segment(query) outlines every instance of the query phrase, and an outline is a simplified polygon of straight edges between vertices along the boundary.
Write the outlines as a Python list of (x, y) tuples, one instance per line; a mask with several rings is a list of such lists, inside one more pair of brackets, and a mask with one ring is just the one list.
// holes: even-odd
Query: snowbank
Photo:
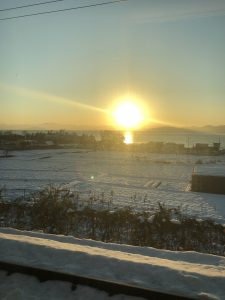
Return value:
[(209, 166), (211, 167), (205, 166), (200, 166), (194, 169), (194, 173), (198, 175), (210, 176), (214, 176), (225, 177), (225, 169), (224, 165), (220, 166)]
[[(70, 237), (50, 235), (34, 232), (27, 232), (4, 228), (0, 228), (0, 256), (2, 261), (13, 262), (46, 269), (88, 276), (127, 283), (163, 292), (191, 297), (198, 299), (224, 299), (225, 291), (225, 258), (223, 257), (192, 252), (173, 252), (165, 250), (157, 250), (153, 248), (146, 248), (123, 245), (111, 244), (88, 240), (82, 240)], [(15, 292), (20, 293), (21, 286), (25, 285), (27, 281), (24, 276), (16, 274), (7, 278), (7, 280), (2, 280), (7, 277), (2, 271), (0, 274), (1, 281), (0, 292), (6, 291), (9, 280), (15, 280), (19, 285), (14, 284), (16, 291), (10, 288), (11, 297), (4, 299), (15, 299)], [(102, 296), (96, 297), (96, 293), (92, 291), (94, 295), (82, 298), (77, 297), (76, 299), (106, 299), (107, 295), (104, 292)], [(80, 287), (82, 292), (79, 294), (79, 289), (75, 292), (80, 295), (86, 293), (88, 288)], [(40, 286), (40, 283), (32, 279), (32, 285)], [(43, 288), (52, 284), (48, 282), (44, 284)], [(63, 297), (54, 299), (71, 298), (64, 295)], [(54, 285), (57, 289), (58, 283)], [(17, 299), (25, 299), (21, 297)]]

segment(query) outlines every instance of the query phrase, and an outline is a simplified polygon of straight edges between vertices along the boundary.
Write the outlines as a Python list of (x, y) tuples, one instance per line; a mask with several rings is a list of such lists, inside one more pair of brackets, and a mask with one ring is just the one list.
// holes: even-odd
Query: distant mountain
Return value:
[(184, 135), (193, 134), (210, 134), (225, 135), (225, 125), (215, 126), (211, 125), (208, 125), (204, 126), (198, 126), (200, 127), (195, 126), (186, 128), (184, 127), (175, 127), (167, 126), (150, 128), (144, 130), (149, 132), (152, 134), (186, 134)]
[(221, 134), (225, 135), (225, 125), (214, 126), (212, 125), (205, 125), (207, 126), (199, 127), (192, 127), (193, 130), (197, 130), (201, 132), (212, 134)]
[(166, 126), (162, 127), (156, 127), (145, 130), (149, 132), (152, 134), (195, 134), (197, 130), (191, 128), (187, 128), (173, 127)]
[(95, 126), (87, 124), (85, 125), (64, 124), (56, 123), (52, 123), (48, 122), (50, 123), (32, 124), (0, 124), (0, 132), (1, 130), (24, 131), (33, 131), (52, 130), (61, 130), (61, 129), (65, 130), (69, 130), (92, 131), (111, 130), (113, 130), (113, 128), (109, 126)]
[[(67, 130), (95, 131), (110, 130), (114, 130), (116, 129), (110, 126), (97, 126), (93, 127), (93, 126), (88, 124), (84, 125), (65, 124), (55, 123), (42, 123), (40, 124), (0, 124), (0, 130), (21, 130), (19, 131), (28, 130), (58, 130), (62, 129)], [(225, 135), (225, 125), (214, 126), (212, 125), (207, 125), (203, 126), (194, 126), (185, 128), (185, 127), (160, 126), (156, 127), (146, 128), (142, 130), (137, 130), (140, 131), (148, 132), (152, 134), (183, 134), (188, 135), (199, 134), (210, 134)]]

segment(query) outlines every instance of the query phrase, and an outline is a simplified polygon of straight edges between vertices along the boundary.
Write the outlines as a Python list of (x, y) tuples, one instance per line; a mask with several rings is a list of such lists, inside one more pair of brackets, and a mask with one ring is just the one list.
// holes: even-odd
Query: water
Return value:
[[(225, 149), (225, 135), (212, 134), (198, 133), (189, 133), (185, 132), (181, 133), (176, 133), (166, 132), (164, 133), (158, 132), (137, 131), (132, 133), (132, 139), (134, 143), (135, 143), (158, 142), (171, 143), (184, 144), (186, 148), (187, 147), (192, 147), (197, 143), (205, 143), (211, 145), (215, 143), (221, 142), (221, 149)], [(83, 134), (94, 135), (97, 141), (101, 139), (101, 132), (99, 131), (82, 131), (82, 135)], [(81, 132), (78, 132), (78, 134), (81, 134)], [(125, 136), (126, 132), (124, 132)]]
[(147, 142), (151, 141), (158, 142), (162, 142), (166, 143), (171, 142), (181, 144), (183, 144), (187, 147), (191, 147), (197, 143), (205, 143), (211, 145), (215, 143), (221, 142), (221, 148), (225, 149), (225, 135), (194, 134), (175, 134), (169, 133), (162, 134), (143, 132), (137, 132), (135, 133), (134, 134), (134, 142), (140, 143), (141, 142)]
[[(136, 131), (132, 133), (132, 141), (135, 143), (144, 143), (153, 141), (154, 142), (158, 142), (183, 144), (187, 147), (191, 147), (198, 143), (205, 143), (210, 145), (220, 142), (221, 144), (221, 149), (225, 149), (225, 134), (210, 134), (202, 132), (186, 131), (181, 131), (175, 133), (169, 129), (161, 130), (154, 130), (149, 131)], [(83, 131), (79, 130), (75, 132), (79, 135), (85, 134), (88, 135), (94, 135), (97, 141), (101, 140), (101, 131)], [(15, 132), (23, 133), (19, 131), (15, 131)], [(70, 133), (75, 131), (71, 130)], [(126, 133), (124, 131), (124, 136)], [(32, 131), (35, 132), (37, 131)]]

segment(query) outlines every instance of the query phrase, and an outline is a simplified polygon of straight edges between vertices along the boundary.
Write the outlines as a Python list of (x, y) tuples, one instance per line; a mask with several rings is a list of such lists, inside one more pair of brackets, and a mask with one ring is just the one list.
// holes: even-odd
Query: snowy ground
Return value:
[[(80, 206), (88, 204), (96, 208), (107, 207), (113, 210), (126, 206), (130, 206), (135, 210), (153, 210), (158, 206), (158, 202), (164, 203), (168, 207), (180, 207), (182, 211), (186, 214), (202, 218), (211, 218), (217, 222), (225, 223), (225, 196), (190, 192), (190, 185), (191, 175), (197, 161), (202, 163), (201, 167), (207, 166), (215, 168), (225, 168), (225, 156), (206, 157), (183, 155), (153, 154), (138, 154), (114, 152), (93, 152), (74, 150), (35, 150), (31, 151), (26, 151), (14, 152), (15, 157), (4, 159), (0, 159), (0, 186), (5, 186), (8, 190), (7, 195), (12, 197), (19, 196), (25, 196), (32, 191), (43, 188), (48, 184), (52, 183), (79, 192)], [(91, 202), (86, 200), (93, 199)]]
[[(50, 270), (55, 270), (72, 274), (76, 274), (131, 284), (163, 292), (191, 297), (198, 299), (225, 299), (225, 258), (207, 254), (202, 254), (194, 252), (174, 252), (163, 250), (157, 250), (153, 248), (128, 246), (127, 245), (107, 244), (100, 242), (88, 240), (82, 240), (71, 237), (58, 236), (32, 232), (19, 231), (14, 229), (0, 228), (0, 256), (2, 261), (17, 263)], [(48, 281), (44, 283), (40, 283), (36, 278), (28, 277), (24, 275), (16, 274), (7, 277), (5, 271), (0, 271), (0, 298), (5, 300), (14, 299), (49, 299), (108, 299), (107, 294), (84, 286), (79, 286), (77, 290), (73, 291), (70, 290), (70, 284), (60, 282)], [(112, 297), (109, 299), (127, 299), (127, 297), (121, 295)]]

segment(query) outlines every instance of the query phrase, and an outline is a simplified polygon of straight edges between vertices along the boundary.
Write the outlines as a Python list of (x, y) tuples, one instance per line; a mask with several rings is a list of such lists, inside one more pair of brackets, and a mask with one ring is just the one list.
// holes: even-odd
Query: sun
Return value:
[(114, 111), (113, 114), (115, 121), (116, 125), (124, 129), (134, 129), (138, 128), (141, 124), (144, 118), (143, 114), (140, 107), (135, 103), (131, 101), (124, 101), (119, 104)]

